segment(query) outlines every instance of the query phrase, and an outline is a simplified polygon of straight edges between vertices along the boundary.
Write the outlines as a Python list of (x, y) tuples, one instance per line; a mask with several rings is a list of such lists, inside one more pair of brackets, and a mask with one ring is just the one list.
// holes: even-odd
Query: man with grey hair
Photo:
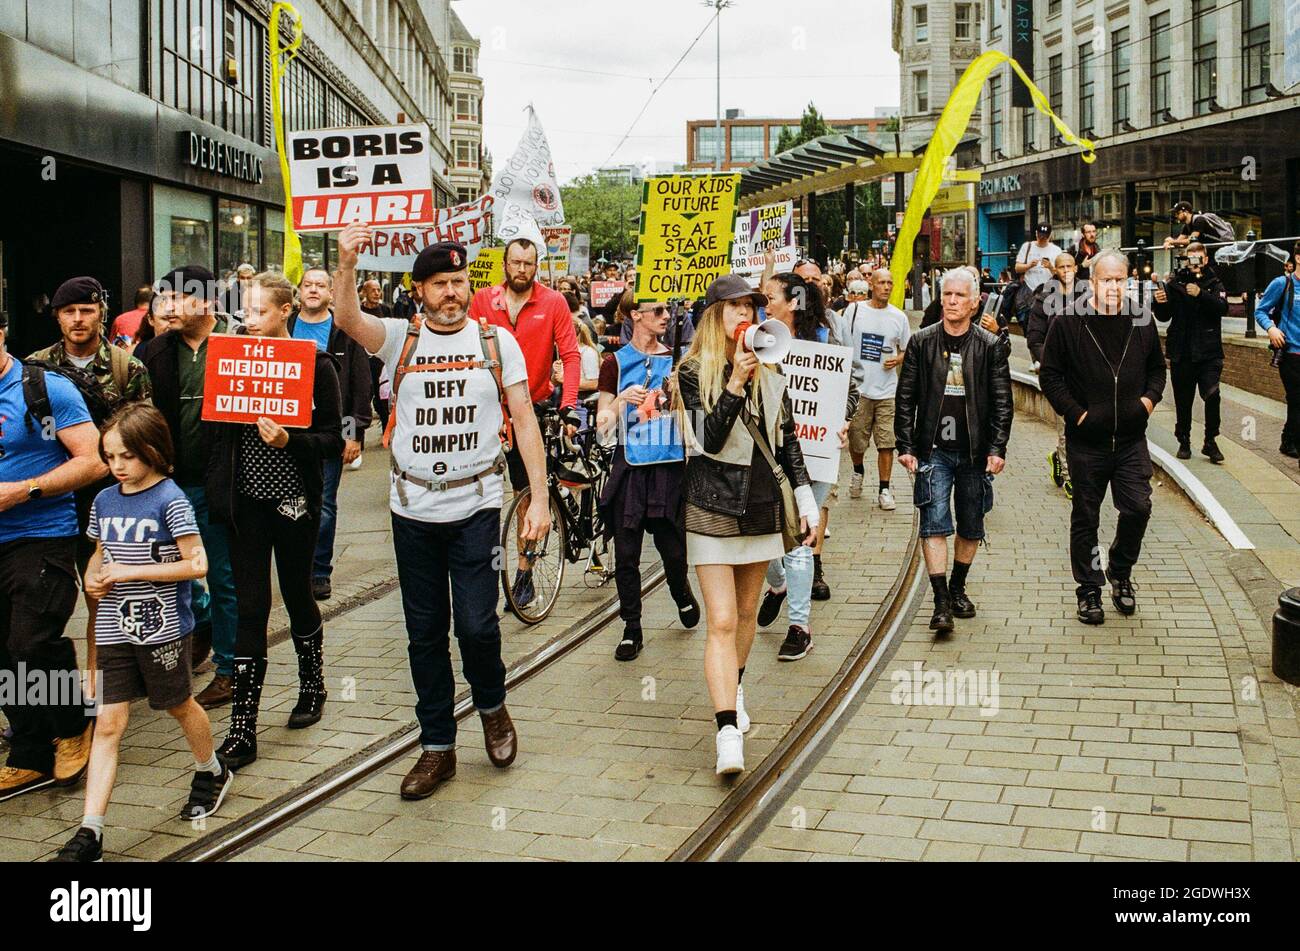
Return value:
[[(1048, 329), (1039, 374), (1042, 390), (1056, 412), (1064, 417), (1067, 452), (1073, 486), (1070, 553), (1078, 603), (1076, 616), (1086, 624), (1104, 624), (1101, 585), (1109, 579), (1112, 602), (1120, 613), (1130, 616), (1137, 609), (1130, 574), (1138, 558), (1151, 510), (1151, 463), (1145, 435), (1149, 419), (1165, 388), (1166, 368), (1157, 329), (1149, 313), (1134, 306), (1126, 297), (1128, 259), (1118, 251), (1104, 250), (1092, 259), (1091, 296), (1078, 302), (1076, 316), (1054, 320)], [(1099, 564), (1098, 533), (1100, 506), (1108, 487), (1119, 516), (1104, 575)]]
[[(929, 627), (940, 635), (952, 632), (955, 617), (974, 618), (977, 606), (966, 595), (966, 580), (979, 543), (985, 537), (984, 515), (993, 505), (993, 478), (1003, 470), (1013, 416), (1013, 401), (1008, 359), (1011, 345), (973, 322), (981, 303), (978, 276), (963, 267), (946, 272), (941, 282), (942, 322), (918, 331), (908, 342), (896, 395), (895, 438), (900, 463), (914, 475), (914, 503), (920, 514), (920, 532), (936, 606)], [(951, 578), (947, 573), (947, 536), (954, 534), (953, 509), (957, 536)]]

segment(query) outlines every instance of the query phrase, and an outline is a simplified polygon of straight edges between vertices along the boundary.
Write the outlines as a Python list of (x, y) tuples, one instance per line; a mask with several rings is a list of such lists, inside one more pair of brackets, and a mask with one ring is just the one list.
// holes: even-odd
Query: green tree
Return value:
[(811, 100), (801, 118), (798, 132), (793, 134), (789, 128), (783, 128), (778, 139), (776, 150), (778, 154), (822, 136), (835, 133), (833, 129), (828, 125)]
[(561, 188), (566, 225), (572, 227), (574, 234), (590, 234), (593, 261), (604, 254), (634, 253), (637, 244), (642, 188), (641, 184), (622, 184), (600, 179), (596, 174), (578, 177)]

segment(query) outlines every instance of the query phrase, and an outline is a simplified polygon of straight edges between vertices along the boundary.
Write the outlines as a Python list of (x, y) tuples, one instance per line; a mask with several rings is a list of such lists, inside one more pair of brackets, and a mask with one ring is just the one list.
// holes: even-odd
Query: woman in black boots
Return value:
[[(231, 722), (218, 756), (233, 770), (256, 760), (256, 729), (260, 697), (267, 664), (267, 632), (271, 603), (270, 561), (274, 553), (280, 589), (289, 616), (293, 644), (298, 657), (300, 693), (287, 725), (302, 729), (319, 721), (326, 696), (323, 674), (323, 631), (319, 609), (312, 590), (312, 564), (319, 524), (323, 490), (322, 459), (342, 454), (340, 388), (333, 356), (326, 352), (316, 352), (311, 428), (288, 430), (265, 416), (253, 424), (217, 424), (206, 486), (212, 517), (229, 525), (231, 556), (239, 607)], [(245, 329), (256, 338), (288, 338), (287, 322), (293, 308), (294, 287), (281, 275), (268, 272), (254, 277), (245, 300)]]

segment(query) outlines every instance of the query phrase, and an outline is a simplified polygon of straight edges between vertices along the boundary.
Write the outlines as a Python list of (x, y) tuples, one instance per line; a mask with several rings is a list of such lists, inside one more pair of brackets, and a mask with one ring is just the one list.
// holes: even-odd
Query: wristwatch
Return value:
[(29, 480), (27, 495), (28, 500), (34, 500), (42, 497), (42, 489), (35, 480)]

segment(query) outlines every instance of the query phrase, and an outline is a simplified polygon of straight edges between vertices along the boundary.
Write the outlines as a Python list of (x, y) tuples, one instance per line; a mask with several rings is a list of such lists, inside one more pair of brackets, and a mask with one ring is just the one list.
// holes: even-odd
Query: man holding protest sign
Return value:
[[(421, 799), (456, 773), (454, 685), (447, 637), (452, 620), (467, 680), (482, 721), (489, 760), (498, 768), (509, 766), (518, 751), (515, 730), (506, 707), (505, 675), (496, 609), (504, 460), (496, 433), (505, 429), (507, 408), (533, 496), (520, 532), (528, 543), (542, 538), (550, 528), (544, 451), (527, 384), (528, 371), (521, 348), (511, 335), (485, 322), (468, 321), (469, 288), (466, 248), (448, 241), (422, 250), (411, 273), (424, 309), (412, 322), (380, 319), (361, 312), (355, 289), (356, 256), (370, 229), (351, 224), (339, 236), (339, 270), (335, 276), (335, 320), (341, 329), (383, 360), (393, 383), (392, 428), (393, 476), (390, 500), (394, 545), (410, 646), (411, 671), (418, 697), (416, 713), (421, 726), (421, 756), (400, 785), (403, 798)], [(564, 317), (572, 340), (572, 326), (566, 307)]]

